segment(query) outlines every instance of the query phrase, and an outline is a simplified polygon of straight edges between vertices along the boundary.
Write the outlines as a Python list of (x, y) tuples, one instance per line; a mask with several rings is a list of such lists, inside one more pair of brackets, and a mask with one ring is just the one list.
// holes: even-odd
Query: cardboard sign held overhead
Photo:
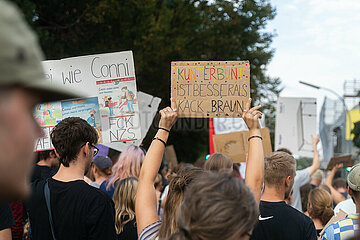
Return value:
[[(249, 131), (242, 131), (240, 132), (236, 132), (223, 134), (213, 135), (215, 151), (223, 154), (230, 158), (234, 163), (246, 162), (246, 156), (248, 152), (248, 145)], [(261, 135), (263, 139), (263, 144), (264, 156), (272, 152), (272, 150), (269, 129), (267, 128), (261, 128)]]
[(338, 164), (343, 164), (343, 167), (352, 167), (354, 165), (355, 159), (352, 159), (352, 155), (350, 154), (351, 155), (347, 155), (332, 157), (330, 160), (327, 166), (326, 170), (331, 170)]
[(179, 117), (202, 118), (229, 117), (241, 118), (242, 113), (245, 106), (246, 102), (250, 96), (250, 65), (249, 61), (192, 61), (188, 62), (171, 62), (171, 94), (175, 99), (178, 107)]

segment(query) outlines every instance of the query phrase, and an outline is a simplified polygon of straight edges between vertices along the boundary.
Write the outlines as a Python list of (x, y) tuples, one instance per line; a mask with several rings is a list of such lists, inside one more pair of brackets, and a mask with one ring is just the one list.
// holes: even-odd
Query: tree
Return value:
[[(267, 123), (270, 129), (274, 129), (274, 102), (279, 92), (280, 79), (271, 79), (265, 75), (266, 67), (273, 55), (273, 50), (270, 46), (274, 34), (263, 31), (266, 24), (275, 17), (275, 10), (268, 1), (260, 0), (236, 0), (232, 1), (224, 0), (211, 1), (201, 0), (127, 0), (120, 1), (114, 0), (63, 1), (47, 0), (15, 0), (24, 12), (27, 20), (37, 32), (43, 49), (48, 59), (57, 59), (66, 57), (126, 50), (133, 50), (139, 90), (158, 96), (163, 99), (162, 106), (169, 105), (170, 73), (170, 61), (180, 60), (249, 60), (251, 64), (251, 95), (255, 103), (264, 105), (264, 111), (267, 116)], [(196, 130), (190, 127), (190, 131), (175, 131), (170, 141), (174, 143), (180, 159), (190, 162), (195, 160), (201, 154), (208, 153), (208, 144), (207, 121), (203, 119), (202, 128)], [(149, 145), (151, 138), (147, 138), (144, 143)], [(187, 120), (180, 120), (178, 124), (183, 125)], [(194, 125), (197, 120), (193, 119), (189, 121)]]
[(354, 134), (353, 142), (354, 146), (357, 146), (355, 147), (360, 148), (360, 121), (354, 123), (354, 127), (351, 131), (352, 134)]

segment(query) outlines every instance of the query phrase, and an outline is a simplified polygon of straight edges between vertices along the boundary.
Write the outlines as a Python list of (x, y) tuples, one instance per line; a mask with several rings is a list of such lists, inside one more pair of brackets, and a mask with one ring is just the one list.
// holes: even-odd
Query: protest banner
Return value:
[(243, 110), (247, 101), (250, 96), (250, 65), (249, 61), (190, 61), (186, 62), (171, 62), (171, 96), (175, 98), (178, 108), (179, 117), (200, 118), (229, 117), (241, 118)]
[(326, 170), (331, 170), (338, 164), (343, 164), (343, 167), (352, 167), (354, 165), (355, 159), (352, 159), (352, 155), (350, 154), (348, 155), (336, 156), (331, 158), (327, 166)]
[[(213, 121), (214, 128), (215, 134), (221, 134), (233, 132), (243, 131), (247, 131), (249, 129), (248, 128), (245, 122), (242, 118), (214, 118)], [(261, 119), (259, 119), (259, 121), (261, 128), (265, 128), (265, 115), (263, 114)]]
[(316, 98), (302, 98), (280, 97), (278, 99), (276, 113), (275, 140), (275, 149), (284, 148), (288, 148), (296, 155), (313, 158), (313, 147), (311, 135), (316, 135)]
[[(248, 145), (249, 131), (239, 131), (241, 132), (236, 132), (221, 134), (213, 135), (215, 151), (223, 154), (230, 158), (234, 163), (245, 162), (247, 157), (248, 149)], [(263, 139), (263, 144), (264, 156), (267, 154), (272, 152), (271, 142), (270, 137), (269, 128), (261, 128), (261, 135)]]
[[(98, 106), (96, 113), (99, 118), (96, 127), (101, 133), (101, 139), (103, 143), (108, 143), (125, 142), (134, 143), (141, 138), (141, 133), (138, 100), (133, 56), (131, 51), (93, 55), (70, 58), (52, 61), (44, 61), (43, 64), (45, 71), (45, 78), (51, 82), (75, 89), (84, 94), (84, 96), (97, 98)], [(84, 112), (71, 111), (66, 116), (77, 116), (84, 115)], [(46, 149), (37, 144), (35, 150), (41, 150)], [(50, 120), (48, 124), (53, 125), (54, 120)], [(49, 120), (47, 116), (43, 120)], [(52, 126), (43, 126), (49, 128)], [(78, 107), (85, 107), (79, 105)]]

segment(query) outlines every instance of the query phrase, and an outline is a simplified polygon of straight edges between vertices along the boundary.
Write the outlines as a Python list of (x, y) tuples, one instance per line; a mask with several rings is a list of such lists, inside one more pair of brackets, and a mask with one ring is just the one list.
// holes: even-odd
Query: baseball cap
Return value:
[(350, 188), (355, 191), (360, 191), (360, 164), (357, 164), (353, 166), (350, 171), (347, 178), (347, 182)]
[(41, 50), (36, 36), (26, 23), (18, 8), (13, 4), (5, 0), (0, 0), (0, 84), (0, 88), (16, 86), (32, 90), (39, 93), (42, 102), (47, 102), (78, 97), (81, 95), (73, 91), (70, 91), (62, 86), (52, 84), (45, 79), (44, 71), (41, 62), (43, 59), (43, 54)]
[(107, 156), (98, 156), (93, 159), (94, 164), (102, 171), (107, 168), (112, 168), (112, 160)]

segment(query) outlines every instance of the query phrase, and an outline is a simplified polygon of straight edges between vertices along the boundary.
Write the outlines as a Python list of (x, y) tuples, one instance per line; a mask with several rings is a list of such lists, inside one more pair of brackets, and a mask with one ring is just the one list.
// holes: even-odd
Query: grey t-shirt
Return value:
[(303, 212), (302, 209), (301, 201), (300, 188), (304, 185), (310, 182), (311, 178), (310, 177), (309, 171), (307, 169), (303, 169), (303, 170), (296, 171), (296, 175), (294, 180), (293, 191), (293, 198), (291, 206), (297, 209), (298, 211)]

